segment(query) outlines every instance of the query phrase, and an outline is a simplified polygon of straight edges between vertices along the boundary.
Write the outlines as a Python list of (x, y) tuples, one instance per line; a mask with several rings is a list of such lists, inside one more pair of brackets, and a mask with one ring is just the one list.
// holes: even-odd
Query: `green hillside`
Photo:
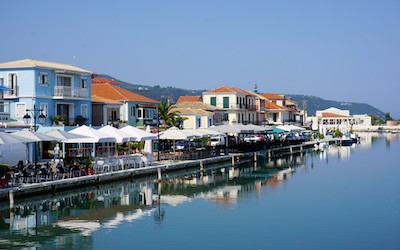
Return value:
[(385, 118), (385, 113), (378, 109), (368, 104), (361, 103), (347, 102), (341, 102), (330, 100), (326, 100), (315, 96), (307, 95), (297, 95), (289, 94), (285, 96), (290, 98), (294, 101), (298, 102), (298, 106), (302, 109), (304, 99), (307, 103), (307, 113), (314, 116), (317, 110), (323, 110), (332, 107), (345, 110), (350, 110), (350, 115), (359, 114), (373, 114), (383, 119)]
[[(315, 115), (316, 110), (321, 110), (326, 109), (331, 107), (335, 107), (341, 109), (350, 110), (350, 114), (373, 114), (383, 119), (385, 118), (385, 113), (367, 104), (348, 102), (340, 102), (329, 100), (325, 100), (321, 98), (315, 96), (307, 95), (297, 95), (291, 94), (286, 96), (297, 102), (301, 110), (303, 105), (303, 100), (307, 100), (307, 111), (309, 115)], [(203, 95), (201, 94), (207, 90), (191, 90), (179, 88), (169, 87), (162, 87), (158, 85), (152, 86), (144, 85), (132, 84), (119, 80), (107, 75), (100, 75), (100, 77), (108, 78), (121, 83), (121, 87), (128, 90), (147, 97), (160, 101), (169, 99), (173, 103), (177, 101), (180, 96), (191, 95)]]

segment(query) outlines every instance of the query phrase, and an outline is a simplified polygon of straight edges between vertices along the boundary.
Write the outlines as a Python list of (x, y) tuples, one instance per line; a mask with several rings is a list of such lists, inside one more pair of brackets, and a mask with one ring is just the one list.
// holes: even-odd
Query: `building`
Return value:
[(223, 121), (231, 124), (234, 123), (244, 123), (242, 124), (253, 123), (253, 125), (256, 121), (256, 113), (255, 96), (239, 88), (235, 87), (222, 86), (203, 93), (202, 98), (204, 103), (217, 107), (219, 109), (223, 110)]
[(303, 124), (303, 118), (304, 120), (303, 112), (297, 108), (297, 103), (291, 100), (283, 95), (279, 95), (274, 93), (266, 93), (261, 95), (267, 99), (265, 106), (268, 109), (266, 118), (270, 124)]
[[(47, 62), (29, 59), (0, 63), (0, 85), (5, 86), (12, 90), (3, 93), (3, 109), (9, 112), (10, 118), (23, 123), (23, 117), (29, 112), (38, 117), (41, 113), (46, 117), (44, 126), (51, 126), (55, 117), (62, 117), (62, 122), (66, 125), (75, 125), (77, 119), (84, 120), (86, 124), (91, 124), (91, 72), (87, 70), (66, 64), (51, 62)], [(33, 125), (34, 119), (31, 119), (31, 125)]]
[(316, 111), (316, 115), (307, 117), (307, 122), (310, 123), (313, 130), (318, 130), (320, 133), (325, 135), (330, 130), (336, 129), (343, 133), (347, 133), (351, 131), (353, 126), (371, 126), (371, 118), (367, 115), (350, 115), (350, 110), (343, 110), (332, 107), (327, 109), (323, 110)]
[(147, 125), (155, 125), (158, 109), (158, 101), (152, 99), (135, 93), (119, 87), (120, 84), (110, 79), (94, 77), (92, 81), (93, 82), (92, 89), (92, 95), (98, 98), (103, 98), (102, 100), (96, 99), (101, 102), (96, 102), (95, 104), (97, 112), (101, 112), (102, 113), (101, 117), (96, 117), (96, 123), (102, 123), (95, 125), (123, 123), (126, 123), (132, 126), (143, 127)]

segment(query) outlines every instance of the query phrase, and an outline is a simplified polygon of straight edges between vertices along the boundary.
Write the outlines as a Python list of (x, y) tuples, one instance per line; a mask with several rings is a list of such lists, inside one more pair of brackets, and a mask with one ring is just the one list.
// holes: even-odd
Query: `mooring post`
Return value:
[(272, 159), (271, 158), (271, 149), (268, 149), (268, 160)]
[(235, 165), (235, 158), (233, 154), (231, 159), (232, 165)]
[(14, 208), (14, 197), (13, 190), (10, 190), (9, 193), (10, 210), (13, 210)]
[(292, 146), (289, 146), (290, 152), (290, 154), (293, 154), (293, 150)]
[(161, 168), (158, 168), (157, 170), (158, 176), (158, 180), (162, 180), (162, 173)]
[(204, 168), (203, 163), (203, 161), (201, 161), (199, 162), (200, 166), (200, 172), (202, 172)]
[(254, 162), (257, 162), (257, 152), (254, 152)]

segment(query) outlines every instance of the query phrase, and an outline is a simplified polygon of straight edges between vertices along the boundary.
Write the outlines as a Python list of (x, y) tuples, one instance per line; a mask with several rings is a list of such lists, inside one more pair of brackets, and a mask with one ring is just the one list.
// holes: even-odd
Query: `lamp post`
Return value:
[(157, 136), (158, 144), (157, 157), (157, 161), (160, 161), (160, 148), (161, 150), (160, 143), (160, 125), (164, 122), (162, 121), (164, 120), (160, 119), (160, 116), (157, 109), (157, 116), (153, 119), (153, 123), (157, 122)]
[[(36, 105), (35, 104), (33, 109), (26, 109), (26, 113), (23, 118), (25, 124), (30, 124), (31, 122), (31, 116), (27, 113), (29, 112), (33, 115), (34, 129), (35, 133), (36, 132), (38, 128), (37, 123), (37, 116), (39, 120), (39, 124), (44, 124), (46, 117), (42, 112), (44, 110), (40, 109), (36, 109)], [(36, 168), (37, 162), (37, 144), (35, 141), (34, 148), (35, 166)], [(40, 111), (40, 115), (39, 113)]]

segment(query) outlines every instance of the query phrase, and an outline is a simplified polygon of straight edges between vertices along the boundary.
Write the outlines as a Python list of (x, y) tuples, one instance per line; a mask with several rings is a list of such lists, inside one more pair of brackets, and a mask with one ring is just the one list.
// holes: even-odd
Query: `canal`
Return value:
[(238, 162), (236, 166), (224, 165), (205, 167), (203, 172), (192, 170), (170, 173), (160, 182), (151, 177), (123, 181), (47, 195), (15, 199), (15, 208), (10, 212), (8, 202), (3, 201), (0, 205), (0, 249), (257, 249), (400, 249), (400, 140), (398, 134), (363, 134), (361, 143), (350, 147), (331, 146), (323, 151), (310, 151), (304, 154), (268, 161), (260, 157), (257, 162)]

